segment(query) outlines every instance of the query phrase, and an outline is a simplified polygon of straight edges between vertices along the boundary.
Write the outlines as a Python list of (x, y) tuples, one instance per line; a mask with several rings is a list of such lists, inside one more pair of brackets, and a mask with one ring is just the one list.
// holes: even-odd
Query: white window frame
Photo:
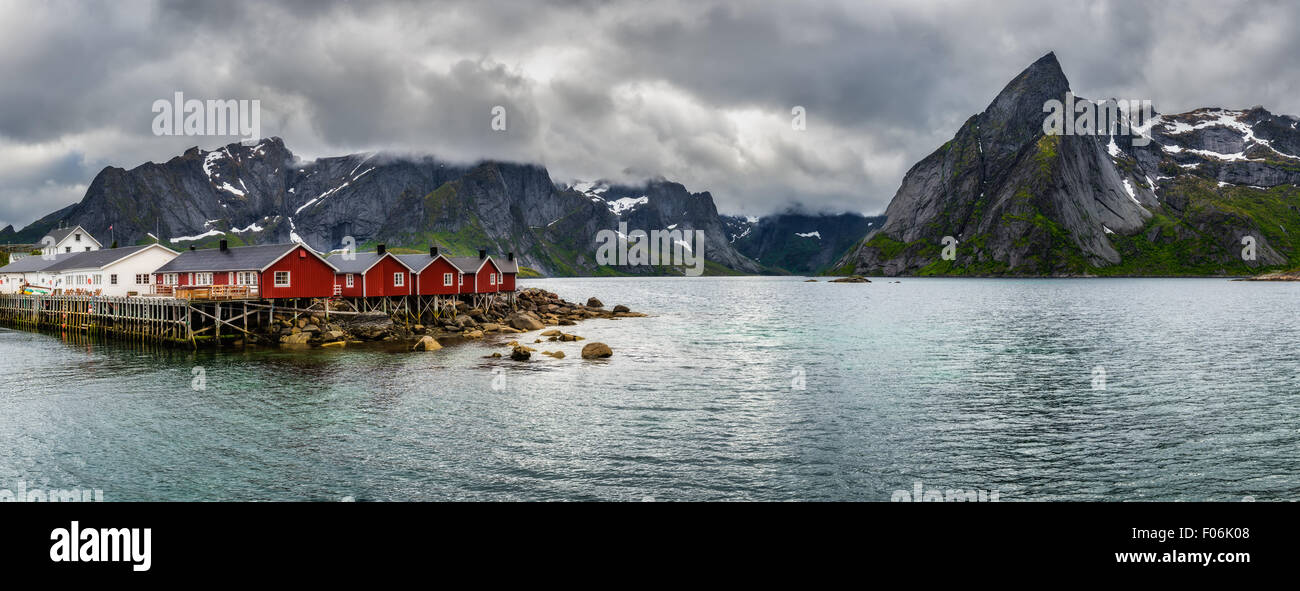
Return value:
[(193, 274), (193, 281), (192, 285), (197, 286), (212, 286), (214, 280), (213, 273), (209, 272), (199, 272)]
[(490, 286), (495, 286), (496, 284), (496, 274), (492, 272), (489, 276), (489, 282)]
[(174, 286), (178, 284), (178, 280), (179, 278), (177, 273), (167, 273), (162, 275), (162, 284)]
[(404, 281), (405, 277), (405, 274), (401, 272), (395, 272), (393, 276), (393, 287), (404, 287), (405, 285)]
[(146, 285), (150, 283), (150, 274), (135, 274), (135, 285)]
[[(290, 271), (274, 271), (274, 287), (291, 287), (291, 276)], [(283, 274), (283, 282), (280, 280)]]
[(113, 285), (117, 285), (118, 283), (118, 275), (116, 274), (110, 274), (110, 284)]
[(355, 284), (355, 278), (354, 274), (347, 274), (345, 279), (346, 287), (353, 288)]
[(444, 286), (453, 286), (453, 273), (444, 273)]
[(235, 284), (248, 286), (251, 285), (257, 285), (257, 273), (252, 271), (241, 271), (233, 274), (235, 275)]

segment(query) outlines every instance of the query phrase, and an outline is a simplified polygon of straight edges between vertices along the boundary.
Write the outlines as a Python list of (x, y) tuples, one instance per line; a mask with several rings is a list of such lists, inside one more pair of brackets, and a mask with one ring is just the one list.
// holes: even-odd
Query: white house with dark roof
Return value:
[(65, 293), (76, 290), (107, 296), (145, 295), (152, 292), (153, 272), (176, 258), (180, 253), (157, 243), (145, 245), (95, 250), (73, 255), (45, 269), (46, 274), (57, 274), (56, 287)]
[(25, 285), (31, 285), (53, 289), (58, 285), (58, 271), (48, 271), (54, 265), (85, 253), (67, 253), (37, 256), (29, 256), (12, 262), (4, 267), (0, 267), (0, 293), (19, 293)]
[(46, 254), (62, 254), (100, 250), (103, 246), (79, 225), (69, 228), (60, 228), (52, 230), (41, 240), (42, 252)]

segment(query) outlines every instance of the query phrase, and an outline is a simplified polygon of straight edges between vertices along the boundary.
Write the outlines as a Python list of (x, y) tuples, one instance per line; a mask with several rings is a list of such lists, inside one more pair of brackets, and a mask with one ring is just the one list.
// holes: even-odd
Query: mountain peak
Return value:
[[(978, 118), (979, 134), (985, 150), (992, 152), (990, 156), (996, 161), (1011, 157), (1026, 143), (1041, 134), (1044, 104), (1050, 100), (1063, 100), (1066, 92), (1070, 90), (1069, 83), (1054, 53), (1049, 52), (1024, 69), (1006, 85)], [(999, 161), (995, 165), (1008, 163)]]

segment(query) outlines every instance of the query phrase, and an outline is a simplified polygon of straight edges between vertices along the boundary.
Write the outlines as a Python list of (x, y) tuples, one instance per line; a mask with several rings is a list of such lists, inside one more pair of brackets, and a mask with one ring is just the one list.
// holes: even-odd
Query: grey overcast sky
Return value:
[[(383, 2), (300, 0), (278, 2), (0, 1), (0, 225), (21, 226), (79, 198), (101, 168), (165, 160), (194, 145), (212, 149), (233, 138), (154, 136), (151, 105), (180, 91), (189, 99), (260, 99), (263, 136), (279, 136), (304, 159), (370, 150), (425, 153), (460, 161), (494, 158), (543, 163), (557, 182), (601, 178), (629, 181), (661, 176), (713, 194), (723, 213), (763, 215), (797, 203), (811, 210), (882, 213), (908, 167), (951, 137), (964, 118), (980, 111), (1015, 73), (1054, 49), (1075, 91), (1083, 96), (1152, 99), (1158, 112), (1178, 112), (1204, 106), (1245, 107), (1261, 104), (1278, 114), (1300, 114), (1300, 6), (1292, 2), (1175, 1), (805, 1), (793, 2), (721, 1)], [(507, 132), (490, 130), (492, 106), (507, 107)], [(791, 107), (807, 109), (807, 131), (791, 130)]]

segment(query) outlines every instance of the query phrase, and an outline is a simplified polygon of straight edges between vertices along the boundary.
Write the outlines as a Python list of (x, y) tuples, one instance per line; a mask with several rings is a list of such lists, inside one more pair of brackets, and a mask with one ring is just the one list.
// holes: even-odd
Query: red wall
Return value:
[(354, 272), (353, 277), (353, 287), (347, 287), (347, 274), (336, 274), (335, 281), (341, 290), (341, 295), (349, 297), (361, 297), (363, 294), (363, 286), (364, 284), (363, 275)]
[(511, 292), (516, 290), (516, 273), (504, 273), (503, 275), (502, 284), (499, 286), (501, 291)]
[[(459, 271), (444, 258), (440, 257), (422, 271), (419, 277), (419, 295), (449, 295), (458, 293), (457, 283)], [(451, 286), (444, 286), (444, 273), (453, 273), (453, 282)]]
[[(335, 270), (319, 258), (299, 245), (263, 272), (259, 278), (259, 289), (261, 298), (299, 298), (332, 297), (335, 278)], [(274, 287), (274, 275), (276, 271), (290, 271), (290, 287)]]
[(499, 272), (493, 260), (489, 258), (484, 266), (479, 271), (476, 276), (476, 293), (492, 293), (499, 290), (499, 286), (494, 283), (495, 274)]
[[(411, 295), (413, 287), (413, 277), (409, 270), (393, 257), (386, 256), (368, 270), (365, 275), (365, 297), (398, 296)], [(405, 278), (404, 285), (399, 287), (394, 285), (394, 273), (404, 273)]]

